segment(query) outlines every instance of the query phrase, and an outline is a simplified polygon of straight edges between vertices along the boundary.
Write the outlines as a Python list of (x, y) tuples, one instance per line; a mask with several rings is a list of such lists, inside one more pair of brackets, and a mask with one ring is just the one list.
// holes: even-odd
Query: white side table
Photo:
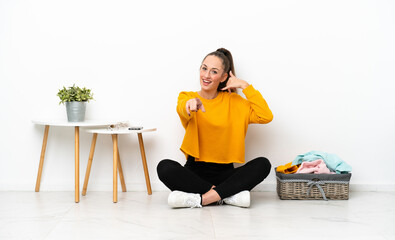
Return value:
[(86, 131), (92, 133), (93, 133), (92, 143), (86, 171), (82, 195), (85, 196), (86, 194), (93, 157), (97, 138), (97, 134), (106, 134), (112, 136), (113, 148), (113, 201), (115, 204), (118, 200), (117, 191), (118, 186), (117, 183), (117, 174), (119, 170), (120, 175), (120, 179), (122, 187), (122, 191), (126, 193), (126, 188), (124, 180), (122, 168), (119, 154), (118, 143), (118, 134), (136, 134), (137, 132), (139, 142), (140, 150), (145, 177), (147, 189), (148, 194), (151, 195), (152, 193), (149, 175), (146, 158), (143, 140), (142, 133), (156, 131), (156, 128), (144, 128), (141, 130), (115, 129), (91, 129)]
[(105, 121), (91, 120), (87, 120), (83, 122), (69, 122), (65, 120), (33, 120), (32, 123), (39, 125), (44, 125), (45, 127), (42, 147), (37, 177), (35, 191), (39, 192), (40, 188), (40, 184), (43, 167), (44, 159), (46, 148), (48, 136), (49, 128), (50, 126), (71, 127), (75, 127), (75, 202), (78, 203), (79, 201), (79, 127), (96, 127), (110, 125), (119, 123), (121, 121)]

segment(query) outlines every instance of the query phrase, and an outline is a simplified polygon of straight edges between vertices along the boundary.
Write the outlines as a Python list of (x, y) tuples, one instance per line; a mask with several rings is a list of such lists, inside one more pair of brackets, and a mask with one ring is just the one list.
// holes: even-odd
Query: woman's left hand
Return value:
[(240, 79), (233, 75), (233, 74), (230, 70), (230, 76), (227, 83), (226, 87), (225, 87), (220, 90), (228, 90), (230, 94), (232, 90), (236, 90), (238, 88), (244, 89), (250, 85), (245, 81)]

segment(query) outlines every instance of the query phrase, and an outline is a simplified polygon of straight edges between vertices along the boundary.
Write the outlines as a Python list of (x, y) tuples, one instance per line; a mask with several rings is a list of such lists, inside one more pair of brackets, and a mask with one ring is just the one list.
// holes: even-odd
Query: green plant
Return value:
[(77, 88), (74, 83), (73, 86), (68, 88), (68, 89), (65, 87), (62, 88), (64, 89), (60, 89), (57, 95), (60, 99), (61, 100), (59, 104), (61, 104), (67, 102), (77, 101), (79, 102), (93, 100), (93, 93), (91, 93), (91, 89), (86, 89), (85, 87), (81, 89), (81, 88), (77, 86)]

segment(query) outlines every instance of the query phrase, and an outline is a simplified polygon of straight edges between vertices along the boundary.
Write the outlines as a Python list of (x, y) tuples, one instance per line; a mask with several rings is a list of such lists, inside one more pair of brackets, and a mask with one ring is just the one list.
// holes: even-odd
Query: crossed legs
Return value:
[(200, 163), (197, 166), (189, 164), (191, 160), (184, 166), (175, 161), (167, 159), (161, 161), (157, 167), (157, 172), (160, 180), (172, 191), (181, 191), (189, 193), (199, 193), (202, 197), (202, 205), (207, 205), (231, 196), (245, 190), (249, 191), (266, 178), (270, 172), (271, 164), (266, 158), (259, 157), (252, 160), (243, 166), (236, 168), (225, 168), (213, 171), (211, 167), (212, 164)]

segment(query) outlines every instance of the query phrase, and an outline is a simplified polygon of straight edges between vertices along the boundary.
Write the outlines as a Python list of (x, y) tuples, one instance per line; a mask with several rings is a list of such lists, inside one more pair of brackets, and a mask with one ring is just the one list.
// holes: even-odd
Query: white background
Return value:
[[(184, 156), (179, 150), (184, 132), (175, 110), (179, 91), (199, 91), (198, 70), (204, 55), (223, 46), (232, 52), (238, 77), (247, 81), (263, 94), (274, 114), (274, 119), (269, 125), (251, 125), (246, 138), (246, 159), (264, 155), (276, 166), (292, 161), (296, 155), (318, 150), (336, 154), (353, 167), (352, 187), (357, 190), (395, 190), (395, 180), (395, 126), (394, 68), (395, 64), (395, 3), (391, 1), (348, 1), (343, 0), (321, 1), (314, 0), (286, 1), (89, 1), (8, 1), (0, 0), (0, 133), (0, 190), (34, 190), (41, 148), (44, 127), (31, 124), (32, 119), (66, 119), (65, 108), (56, 96), (58, 89), (74, 84), (93, 89), (95, 101), (88, 103), (87, 118), (130, 120), (131, 124), (158, 127), (158, 132), (144, 134), (144, 138), (153, 190), (166, 190), (165, 186), (157, 179), (156, 166), (161, 159), (170, 158), (184, 163)], [(74, 133), (72, 128), (52, 127), (50, 131), (41, 185), (41, 190), (74, 190)], [(112, 190), (112, 144), (109, 136), (99, 136), (89, 184), (89, 190)], [(120, 136), (120, 149), (128, 190), (146, 190), (136, 135)], [(81, 130), (81, 184), (84, 176), (90, 147), (91, 135)], [(257, 189), (274, 190), (275, 176), (273, 171)]]

